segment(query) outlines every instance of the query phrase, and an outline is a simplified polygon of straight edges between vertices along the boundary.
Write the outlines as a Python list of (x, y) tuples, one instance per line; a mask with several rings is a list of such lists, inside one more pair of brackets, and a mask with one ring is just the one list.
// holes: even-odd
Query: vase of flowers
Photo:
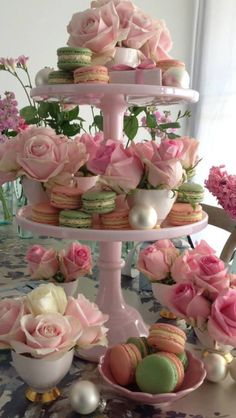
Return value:
[(52, 281), (53, 283), (63, 287), (67, 296), (73, 296), (76, 294), (78, 287), (78, 278), (92, 273), (92, 259), (91, 250), (89, 246), (81, 244), (78, 242), (73, 242), (69, 245), (67, 250), (63, 249), (59, 251), (52, 248), (47, 249), (40, 245), (34, 245), (28, 249), (25, 259), (28, 265), (28, 268), (31, 279), (38, 280), (42, 279)]
[(103, 324), (108, 320), (108, 316), (101, 313), (96, 305), (92, 303), (81, 294), (77, 298), (67, 297), (62, 288), (51, 283), (41, 285), (23, 297), (15, 299), (1, 299), (0, 304), (0, 318), (2, 326), (0, 332), (0, 342), (1, 346), (12, 350), (13, 365), (21, 377), (30, 387), (26, 392), (27, 398), (32, 401), (47, 402), (56, 398), (60, 394), (56, 386), (69, 370), (73, 357), (73, 351), (75, 347), (88, 348), (98, 345), (106, 345), (106, 329)]
[[(226, 351), (232, 347), (236, 347), (236, 317), (235, 313), (236, 289), (236, 276), (230, 273), (225, 263), (216, 256), (214, 251), (205, 241), (201, 241), (194, 249), (189, 249), (178, 255), (175, 259), (170, 270), (173, 285), (161, 287), (158, 292), (158, 299), (173, 312), (177, 317), (185, 319), (187, 323), (193, 326), (197, 334), (207, 349), (217, 349), (217, 347), (222, 351)], [(158, 262), (153, 268), (158, 269)]]

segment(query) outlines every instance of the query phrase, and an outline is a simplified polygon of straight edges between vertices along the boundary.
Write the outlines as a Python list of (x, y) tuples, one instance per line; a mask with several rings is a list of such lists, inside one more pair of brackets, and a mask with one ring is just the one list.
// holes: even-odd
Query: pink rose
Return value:
[(194, 325), (195, 326), (200, 329), (200, 330), (205, 328), (206, 327), (206, 323), (210, 315), (211, 309), (211, 303), (209, 300), (205, 298), (201, 292), (200, 292), (196, 294), (196, 295), (190, 302), (187, 307), (186, 312), (187, 317), (189, 318)]
[(114, 151), (111, 156), (110, 162), (107, 167), (104, 176), (102, 176), (102, 180), (110, 187), (118, 193), (126, 193), (136, 188), (140, 182), (143, 174), (143, 168), (142, 164), (140, 160), (137, 156), (132, 154), (129, 150), (124, 148), (123, 145), (119, 145)]
[(17, 176), (13, 173), (6, 173), (2, 171), (0, 171), (0, 186), (7, 182), (10, 182), (15, 180)]
[(120, 141), (111, 140), (106, 141), (106, 143), (102, 144), (98, 147), (96, 152), (91, 159), (90, 157), (87, 166), (88, 170), (95, 174), (104, 174), (108, 165), (110, 162), (112, 154), (116, 148), (120, 145)]
[(106, 334), (107, 330), (104, 326), (104, 324), (108, 319), (109, 317), (101, 312), (96, 304), (92, 303), (81, 294), (79, 294), (77, 298), (69, 297), (68, 300), (68, 304), (66, 310), (66, 315), (72, 316), (78, 320), (82, 328), (82, 333), (77, 342), (78, 346), (85, 348), (89, 348), (94, 345), (106, 345)]
[(193, 278), (194, 282), (199, 288), (207, 290), (210, 294), (210, 297), (214, 299), (217, 295), (225, 289), (229, 287), (229, 278), (227, 275), (227, 269), (225, 266), (224, 262), (217, 257), (213, 255), (206, 255), (208, 256), (203, 256), (198, 259), (198, 267), (197, 271), (193, 272)]
[(182, 156), (183, 148), (183, 144), (179, 141), (166, 139), (161, 141), (160, 146), (155, 148), (155, 154), (154, 159), (156, 160), (165, 161), (175, 159), (180, 159)]
[(34, 179), (41, 181), (46, 181), (50, 178), (55, 176), (63, 170), (65, 163), (69, 162), (68, 155), (68, 146), (66, 142), (60, 138), (60, 136), (56, 135), (53, 129), (49, 128), (35, 127), (30, 127), (30, 128), (17, 135), (18, 140), (23, 144), (21, 151), (17, 155), (17, 163), (21, 166), (23, 171), (22, 173)]
[(32, 314), (22, 316), (20, 323), (22, 334), (20, 338), (11, 341), (12, 348), (18, 353), (28, 353), (35, 357), (42, 357), (50, 355), (57, 352), (64, 352), (69, 350), (76, 345), (76, 342), (81, 334), (81, 327), (79, 322), (74, 318), (70, 316), (64, 316), (59, 313), (48, 313), (50, 314), (39, 315), (34, 317)]
[(146, 142), (142, 142), (136, 143), (132, 142), (130, 148), (129, 146), (129, 151), (139, 157), (142, 162), (144, 158), (150, 160), (153, 158), (154, 150), (153, 145), (153, 141), (144, 141)]
[(212, 303), (211, 315), (208, 322), (208, 331), (211, 336), (217, 341), (224, 344), (228, 344), (236, 347), (236, 289), (227, 289), (220, 294), (215, 300), (213, 304)]
[(192, 251), (191, 249), (191, 254), (195, 254), (200, 256), (209, 255), (213, 255), (217, 252), (215, 250), (208, 245), (206, 241), (202, 240), (195, 246), (195, 247)]
[(180, 256), (176, 258), (171, 268), (171, 275), (174, 280), (174, 281), (179, 282), (186, 280), (191, 280), (192, 276), (194, 273), (198, 268), (198, 263), (196, 258), (192, 252), (190, 251), (184, 251), (184, 253), (180, 255)]
[(70, 36), (68, 42), (68, 46), (83, 47), (91, 49), (94, 53), (98, 54), (109, 53), (113, 55), (115, 46), (118, 40), (122, 40), (126, 33), (122, 35), (122, 31), (119, 27), (119, 17), (112, 1), (98, 8), (94, 9), (88, 9), (82, 12), (76, 13), (73, 16), (67, 28), (67, 30)]
[(6, 347), (10, 347), (10, 343), (11, 339), (15, 339), (19, 338), (22, 334), (20, 327), (20, 320), (25, 311), (24, 305), (22, 299), (4, 299), (0, 301), (0, 346)]
[(152, 37), (148, 39), (142, 47), (141, 52), (148, 58), (150, 58), (157, 62), (157, 61), (171, 58), (168, 54), (173, 45), (170, 33), (168, 29), (164, 20), (154, 20), (152, 25), (155, 32)]
[(139, 9), (135, 9), (132, 16), (131, 21), (129, 25), (130, 29), (128, 33), (127, 38), (123, 41), (123, 45), (130, 48), (139, 49), (151, 38), (155, 35), (156, 29), (154, 25), (154, 21), (152, 18), (145, 14)]
[(102, 132), (99, 133), (97, 133), (93, 138), (93, 136), (86, 133), (85, 133), (80, 137), (76, 137), (74, 141), (85, 145), (86, 151), (88, 154), (88, 161), (91, 161), (95, 156), (100, 147), (103, 140), (104, 140), (104, 136)]
[(156, 243), (149, 246), (143, 250), (140, 251), (137, 264), (137, 268), (145, 274), (152, 280), (161, 280), (165, 278), (169, 275), (171, 266), (174, 260), (179, 254), (178, 250), (174, 247), (166, 246), (168, 240), (163, 240), (164, 242), (160, 241)]
[(87, 161), (89, 156), (86, 152), (86, 148), (84, 144), (75, 142), (72, 140), (68, 140), (67, 143), (67, 152), (65, 164), (63, 168), (63, 171), (73, 174), (77, 172), (86, 162)]
[(16, 157), (18, 152), (22, 149), (22, 145), (18, 137), (19, 135), (18, 136), (4, 142), (0, 142), (0, 172), (6, 173), (7, 174), (16, 176), (17, 173), (20, 168), (20, 164), (17, 162)]
[(58, 272), (59, 266), (57, 256), (57, 252), (53, 249), (46, 250), (45, 248), (39, 245), (34, 245), (29, 248), (26, 254), (25, 260), (28, 264), (29, 272), (32, 279), (51, 279)]
[(90, 247), (81, 244), (74, 241), (69, 247), (67, 252), (63, 250), (59, 252), (59, 265), (60, 271), (64, 277), (65, 281), (72, 281), (86, 274), (91, 273), (92, 265), (92, 259)]
[[(133, 1), (127, 0), (114, 0), (112, 1), (115, 7), (117, 13), (119, 17), (119, 24), (121, 28), (125, 28), (129, 27), (130, 21), (132, 16), (135, 9), (135, 7), (132, 2)], [(94, 8), (98, 8), (110, 2), (112, 0), (95, 0), (91, 2), (91, 7)]]
[(148, 175), (147, 177), (149, 184), (155, 188), (160, 187), (170, 189), (177, 187), (182, 181), (183, 170), (180, 161), (175, 159), (163, 161), (158, 160), (154, 160), (151, 162), (145, 159), (144, 161), (147, 168)]
[(186, 169), (188, 169), (194, 166), (197, 162), (198, 157), (197, 154), (199, 145), (199, 141), (194, 138), (192, 138), (185, 136), (187, 137), (182, 137), (176, 140), (181, 142), (183, 145), (183, 154), (181, 160), (182, 166)]

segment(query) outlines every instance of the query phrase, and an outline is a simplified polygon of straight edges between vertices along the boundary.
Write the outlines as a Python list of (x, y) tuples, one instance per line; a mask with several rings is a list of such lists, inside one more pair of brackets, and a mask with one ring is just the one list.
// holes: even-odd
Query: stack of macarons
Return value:
[(188, 360), (185, 348), (186, 337), (184, 332), (176, 326), (162, 323), (152, 324), (150, 328), (148, 337), (132, 337), (128, 339), (126, 343), (117, 344), (108, 350), (110, 371), (116, 383), (122, 386), (126, 386), (136, 384), (141, 391), (152, 394), (165, 393), (173, 392), (179, 390), (183, 382), (186, 369), (188, 365)]
[(89, 48), (71, 47), (62, 47), (57, 49), (57, 55), (58, 58), (57, 65), (60, 70), (56, 70), (49, 73), (48, 80), (49, 84), (74, 84), (74, 71), (78, 68), (89, 66), (91, 64), (92, 52)]

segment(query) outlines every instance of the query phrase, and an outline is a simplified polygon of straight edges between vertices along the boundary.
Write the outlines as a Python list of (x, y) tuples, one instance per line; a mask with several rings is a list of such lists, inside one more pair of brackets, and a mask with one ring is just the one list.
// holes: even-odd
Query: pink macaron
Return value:
[(117, 344), (109, 349), (109, 362), (110, 370), (112, 374), (115, 381), (122, 386), (125, 386), (129, 384), (134, 382), (135, 378), (135, 374), (136, 368), (138, 364), (142, 359), (141, 354), (137, 347), (133, 344)]
[(34, 222), (53, 225), (58, 225), (59, 223), (59, 210), (55, 208), (51, 205), (48, 203), (40, 203), (32, 207), (31, 218)]
[(154, 349), (157, 350), (178, 354), (182, 353), (185, 349), (186, 335), (184, 331), (177, 327), (173, 325), (164, 323), (157, 323), (150, 326), (149, 335), (147, 340), (149, 345)]
[(77, 209), (81, 207), (82, 205), (81, 194), (82, 194), (80, 190), (79, 189), (75, 187), (63, 186), (56, 186), (52, 188), (50, 197), (50, 201), (51, 205), (57, 208), (64, 209)]

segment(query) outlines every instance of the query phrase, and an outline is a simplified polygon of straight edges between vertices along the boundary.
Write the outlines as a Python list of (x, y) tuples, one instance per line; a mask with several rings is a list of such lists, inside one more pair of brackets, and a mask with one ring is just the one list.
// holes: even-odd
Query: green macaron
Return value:
[(185, 371), (187, 369), (188, 365), (188, 358), (186, 353), (185, 351), (179, 354), (177, 354), (177, 356), (180, 360), (182, 363)]
[(128, 345), (130, 343), (135, 345), (138, 349), (142, 357), (143, 358), (147, 356), (147, 355), (152, 353), (152, 349), (149, 346), (147, 342), (147, 338), (145, 337), (129, 337), (127, 341)]
[(79, 67), (82, 67), (87, 66), (91, 64), (91, 60), (92, 52), (91, 50), (87, 48), (65, 47), (60, 47), (62, 48), (58, 48), (57, 52), (58, 58), (58, 64), (57, 62), (58, 67), (62, 70), (73, 70)]
[(174, 363), (167, 357), (163, 355), (155, 354), (151, 354), (143, 359), (138, 365), (136, 369), (136, 382), (140, 390), (144, 392), (153, 394), (162, 393), (166, 393), (173, 392), (178, 382), (178, 372), (176, 367)]
[(82, 195), (82, 200), (83, 210), (87, 213), (96, 213), (100, 214), (112, 212), (115, 208), (115, 203), (116, 193), (115, 193), (111, 191), (88, 191)]
[(59, 71), (52, 71), (48, 76), (48, 83), (51, 84), (72, 84), (74, 83), (74, 79), (73, 72), (63, 71), (57, 70)]
[(178, 191), (177, 202), (182, 203), (187, 203), (194, 204), (202, 202), (204, 197), (204, 189), (201, 185), (196, 183), (186, 182), (179, 187)]
[(77, 228), (90, 228), (92, 225), (92, 216), (84, 212), (75, 210), (61, 210), (59, 214), (59, 225), (62, 226)]

